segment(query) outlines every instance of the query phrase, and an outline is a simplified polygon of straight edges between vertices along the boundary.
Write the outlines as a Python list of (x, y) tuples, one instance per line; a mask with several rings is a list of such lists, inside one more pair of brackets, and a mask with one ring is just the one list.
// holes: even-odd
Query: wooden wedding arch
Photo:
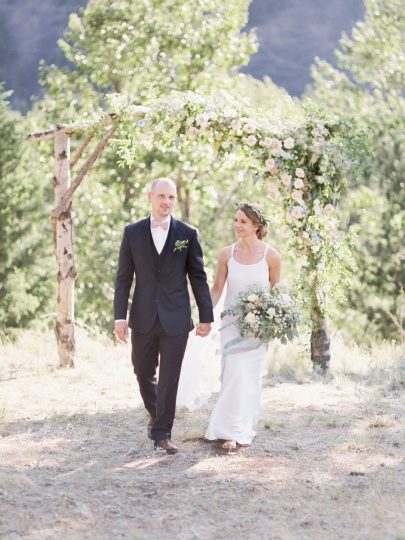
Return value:
[[(53, 141), (54, 151), (54, 178), (55, 206), (52, 212), (52, 224), (57, 265), (57, 315), (55, 328), (60, 367), (73, 367), (76, 351), (74, 317), (74, 289), (76, 274), (74, 255), (72, 204), (74, 194), (81, 183), (114, 134), (122, 118), (119, 114), (110, 114), (95, 122), (60, 125), (50, 130), (29, 134), (27, 139), (32, 142), (48, 140)], [(319, 193), (319, 186), (313, 191), (301, 163), (310, 169), (319, 157), (313, 153), (303, 157), (302, 151), (297, 163), (290, 160), (289, 167), (295, 167), (295, 185), (308, 184), (301, 190), (301, 199), (292, 200), (301, 189), (294, 189), (294, 185), (287, 186), (285, 179), (292, 176), (285, 173), (280, 177), (280, 172), (274, 159), (269, 158), (266, 141), (271, 139), (266, 132), (266, 128), (258, 128), (254, 120), (244, 117), (229, 117), (229, 108), (225, 107), (221, 124), (218, 123), (218, 113), (204, 112), (203, 98), (198, 97), (197, 101), (198, 107), (192, 111), (192, 116), (186, 117), (184, 102), (179, 108), (183, 117), (179, 120), (176, 116), (168, 128), (175, 138), (179, 136), (179, 129), (183, 130), (183, 137), (194, 139), (200, 134), (206, 134), (210, 129), (219, 131), (214, 137), (217, 147), (240, 147), (242, 140), (256, 167), (261, 167), (269, 177), (273, 189), (278, 189), (274, 180), (278, 176), (278, 185), (281, 191), (290, 190), (284, 201), (284, 206), (292, 209), (292, 219), (295, 212), (304, 216), (310, 206), (315, 220), (321, 208), (314, 204), (314, 193)], [(328, 369), (330, 357), (330, 344), (327, 318), (319, 300), (321, 296), (316, 288), (320, 282), (316, 278), (314, 284), (313, 304), (310, 311), (312, 324), (311, 341), (311, 358), (314, 364), (324, 371)], [(141, 106), (131, 106), (124, 113), (125, 122), (144, 123), (144, 119), (150, 114), (151, 109)], [(303, 227), (293, 225), (292, 229), (306, 254), (308, 245), (318, 241), (322, 231), (315, 234), (319, 238), (314, 240)], [(72, 181), (72, 172), (93, 139), (104, 128), (104, 133), (98, 143)], [(319, 122), (311, 125), (312, 133), (317, 132), (318, 142), (324, 140), (327, 131)], [(87, 135), (71, 157), (71, 141), (74, 136), (83, 133)], [(325, 210), (333, 205), (327, 203), (330, 197), (326, 189), (322, 197)], [(226, 131), (227, 135), (232, 132), (231, 143), (220, 138)], [(159, 112), (160, 118), (166, 114), (168, 109), (166, 104)], [(283, 141), (287, 149), (289, 143), (293, 138), (289, 137)], [(334, 191), (339, 194), (340, 186), (336, 181)], [(199, 106), (200, 114), (195, 113)], [(315, 225), (311, 225), (311, 232)]]

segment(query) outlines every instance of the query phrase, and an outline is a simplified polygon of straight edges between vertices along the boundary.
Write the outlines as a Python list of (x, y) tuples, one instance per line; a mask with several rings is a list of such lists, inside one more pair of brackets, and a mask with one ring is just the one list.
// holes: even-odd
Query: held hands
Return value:
[(115, 323), (115, 333), (119, 340), (124, 343), (127, 343), (128, 333), (128, 323), (125, 321), (118, 321), (116, 322)]
[(211, 323), (198, 323), (196, 329), (196, 336), (207, 337), (211, 330)]

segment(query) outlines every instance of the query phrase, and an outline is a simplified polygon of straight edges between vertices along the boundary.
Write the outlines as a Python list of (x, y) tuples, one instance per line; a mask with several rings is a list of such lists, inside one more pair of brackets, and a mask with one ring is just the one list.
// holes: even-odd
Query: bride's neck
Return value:
[(252, 237), (240, 239), (239, 241), (241, 246), (244, 248), (249, 249), (251, 249), (257, 246), (260, 242), (256, 236), (252, 236)]

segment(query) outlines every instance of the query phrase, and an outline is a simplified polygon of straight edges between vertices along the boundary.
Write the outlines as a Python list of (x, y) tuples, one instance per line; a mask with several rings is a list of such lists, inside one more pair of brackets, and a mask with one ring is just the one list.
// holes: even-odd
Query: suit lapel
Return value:
[[(158, 255), (154, 246), (153, 239), (151, 234), (150, 225), (150, 216), (144, 220), (143, 227), (144, 231), (143, 235), (145, 250), (145, 255), (149, 261), (154, 272), (156, 272), (156, 259)], [(153, 252), (154, 251), (156, 252), (156, 257)]]

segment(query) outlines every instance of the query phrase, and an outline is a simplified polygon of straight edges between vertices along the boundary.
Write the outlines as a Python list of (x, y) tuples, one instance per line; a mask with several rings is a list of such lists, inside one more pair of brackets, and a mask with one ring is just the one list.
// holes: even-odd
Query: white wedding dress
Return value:
[[(268, 346), (253, 338), (241, 338), (240, 333), (229, 316), (223, 319), (220, 334), (222, 358), (221, 387), (219, 396), (211, 415), (208, 428), (205, 434), (206, 439), (211, 440), (222, 439), (235, 441), (240, 444), (251, 444), (256, 434), (255, 427), (259, 418), (261, 409), (261, 379), (263, 366)], [(227, 287), (225, 301), (225, 308), (235, 304), (239, 293), (254, 285), (261, 287), (269, 287), (269, 270), (266, 258), (268, 246), (259, 262), (247, 265), (237, 262), (234, 258), (234, 244), (231, 251), (231, 256), (228, 263)]]

